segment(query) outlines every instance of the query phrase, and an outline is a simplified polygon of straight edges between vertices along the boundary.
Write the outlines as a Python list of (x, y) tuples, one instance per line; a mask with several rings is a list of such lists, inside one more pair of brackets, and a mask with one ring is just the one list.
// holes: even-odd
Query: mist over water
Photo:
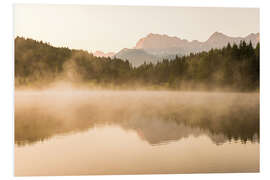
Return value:
[[(17, 143), (36, 141), (48, 138), (56, 134), (84, 130), (99, 125), (107, 125), (114, 124), (118, 125), (124, 129), (138, 130), (144, 129), (149, 124), (155, 125), (155, 129), (164, 129), (168, 128), (165, 124), (175, 124), (172, 128), (180, 124), (206, 130), (211, 134), (224, 134), (228, 140), (233, 139), (239, 139), (245, 142), (248, 140), (253, 141), (255, 135), (258, 136), (259, 132), (259, 95), (256, 93), (219, 93), (195, 92), (146, 91), (100, 91), (70, 90), (62, 91), (54, 88), (54, 90), (38, 91), (16, 91), (15, 98), (15, 139)], [(179, 132), (179, 130), (175, 130), (171, 133)], [(241, 130), (246, 127), (245, 132)], [(31, 128), (29, 131), (24, 128)], [(41, 131), (46, 128), (47, 131)], [(170, 133), (170, 128), (167, 132)]]
[[(15, 97), (15, 175), (68, 175), (91, 174), (170, 173), (213, 172), (257, 172), (259, 168), (259, 93), (251, 93), (193, 92), (169, 91), (129, 91), (95, 90), (76, 89), (62, 85), (57, 88), (53, 88), (45, 90), (16, 90)], [(171, 154), (159, 154), (160, 150), (166, 148), (179, 149), (173, 146), (189, 147), (190, 143), (200, 145), (200, 149), (209, 149), (201, 152), (202, 157), (210, 157), (205, 163), (210, 163), (208, 168), (199, 168), (198, 159), (190, 157), (190, 152), (183, 151), (175, 151)], [(104, 167), (97, 165), (86, 165), (89, 169), (83, 166), (76, 170), (74, 160), (69, 160), (69, 165), (63, 165), (67, 156), (76, 156), (80, 153), (84, 154), (77, 160), (82, 162), (86, 160), (103, 163)], [(123, 154), (130, 153), (140, 153), (144, 157), (150, 152), (155, 160), (147, 158), (138, 162), (134, 159), (126, 160)], [(227, 152), (234, 154), (234, 158), (229, 163), (244, 162), (230, 168), (222, 164)], [(143, 169), (139, 168), (141, 163), (148, 163), (148, 161), (159, 161), (165, 158), (163, 168), (149, 165)], [(88, 147), (97, 151), (94, 159), (84, 153)], [(47, 171), (53, 162), (63, 163), (60, 167), (55, 167), (59, 171)], [(51, 159), (50, 153), (66, 153), (66, 157)], [(105, 152), (115, 156), (102, 159), (104, 153), (100, 146), (106, 146), (105, 149), (110, 148)], [(188, 157), (193, 167), (188, 167), (180, 162), (186, 159), (181, 156)], [(42, 160), (43, 166), (37, 159), (38, 153), (42, 153), (48, 160)], [(67, 152), (61, 147), (72, 146), (77, 147), (71, 152)], [(176, 157), (182, 157), (177, 164), (171, 162), (172, 155)], [(38, 165), (35, 171), (25, 168), (34, 163)], [(115, 164), (116, 169), (112, 169), (110, 165), (116, 158), (119, 164)], [(211, 151), (218, 153), (211, 159)], [(210, 161), (218, 165), (212, 167)], [(148, 147), (157, 147), (149, 151)], [(125, 146), (122, 141), (127, 141)], [(132, 150), (127, 148), (132, 145)], [(171, 170), (165, 169), (171, 166)], [(129, 168), (123, 170), (124, 166)], [(52, 145), (59, 142), (59, 145)], [(29, 153), (33, 151), (37, 153)]]

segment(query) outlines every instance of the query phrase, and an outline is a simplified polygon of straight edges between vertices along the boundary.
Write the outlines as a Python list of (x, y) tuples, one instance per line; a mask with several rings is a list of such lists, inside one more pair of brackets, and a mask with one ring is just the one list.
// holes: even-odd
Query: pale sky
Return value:
[(14, 5), (14, 21), (15, 28), (14, 30), (15, 36), (21, 36), (44, 41), (58, 47), (63, 46), (75, 49), (82, 49), (93, 52), (99, 50), (106, 52), (111, 51), (116, 52), (124, 48), (132, 48), (140, 38), (144, 37), (150, 33), (166, 34), (170, 36), (176, 36), (182, 39), (204, 41), (208, 39), (210, 35), (217, 31), (230, 36), (245, 36), (251, 33), (255, 33), (259, 32), (259, 8), (198, 8), (176, 7), (118, 6), (65, 5)]

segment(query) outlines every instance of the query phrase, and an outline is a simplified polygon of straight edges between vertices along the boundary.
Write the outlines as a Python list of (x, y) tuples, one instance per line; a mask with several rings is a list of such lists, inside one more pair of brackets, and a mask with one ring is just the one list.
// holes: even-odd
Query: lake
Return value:
[(74, 90), (15, 91), (15, 176), (72, 175), (134, 174), (193, 173), (232, 172), (259, 172), (259, 162), (260, 156), (259, 147), (259, 93), (237, 93), (203, 92), (153, 91), (112, 91), (102, 90), (96, 91)]

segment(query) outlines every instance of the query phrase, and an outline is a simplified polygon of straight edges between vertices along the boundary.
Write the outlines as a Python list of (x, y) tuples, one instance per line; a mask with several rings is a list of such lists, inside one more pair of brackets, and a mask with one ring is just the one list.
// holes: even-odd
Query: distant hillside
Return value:
[(167, 35), (153, 34), (151, 33), (145, 37), (140, 39), (136, 44), (136, 46), (132, 49), (127, 50), (125, 49), (116, 54), (116, 58), (117, 57), (124, 59), (128, 59), (132, 64), (137, 66), (141, 64), (145, 61), (155, 63), (161, 59), (165, 58), (172, 59), (177, 55), (179, 56), (188, 55), (191, 53), (196, 53), (204, 51), (208, 51), (213, 48), (221, 48), (225, 47), (229, 42), (231, 45), (235, 44), (239, 45), (241, 41), (245, 41), (249, 44), (250, 40), (254, 48), (259, 41), (260, 37), (259, 33), (252, 33), (245, 37), (231, 37), (223, 34), (219, 32), (215, 32), (210, 36), (208, 40), (204, 42), (200, 42), (196, 40), (192, 41), (189, 41), (185, 39), (181, 39), (177, 37), (172, 37)]
[(126, 49), (123, 49), (116, 54), (115, 57), (126, 60), (130, 61), (132, 65), (137, 66), (138, 66), (144, 63), (144, 62), (148, 63), (151, 62), (155, 62), (159, 60), (162, 60), (162, 58), (152, 55), (148, 53), (142, 49), (130, 49), (124, 48)]
[(101, 51), (95, 51), (93, 54), (94, 56), (99, 57), (112, 57), (116, 54), (113, 52), (111, 52), (105, 53)]
[(213, 49), (207, 52), (203, 52), (184, 56), (178, 56), (170, 60), (165, 59), (161, 60), (157, 63), (150, 63), (154, 56), (141, 49), (124, 49), (118, 54), (123, 55), (129, 54), (128, 58), (137, 57), (148, 57), (144, 60), (147, 62), (140, 65), (134, 66), (127, 60), (114, 57), (97, 57), (87, 51), (79, 50), (73, 50), (66, 48), (56, 48), (47, 43), (18, 37), (15, 40), (15, 86), (18, 87), (24, 86), (29, 87), (48, 87), (49, 84), (55, 82), (69, 82), (87, 85), (91, 84), (95, 87), (110, 88), (134, 89), (138, 88), (149, 89), (153, 89), (196, 90), (212, 90), (219, 89), (237, 91), (253, 91), (259, 89), (259, 82), (260, 46), (258, 43), (255, 48), (251, 43), (247, 43), (243, 41), (238, 45), (228, 45), (224, 48), (220, 49)]
[(15, 40), (15, 85), (19, 86), (23, 85), (28, 86), (38, 85), (45, 86), (52, 82), (61, 80), (75, 82), (82, 82), (93, 81), (97, 83), (113, 83), (115, 80), (122, 81), (120, 76), (126, 80), (125, 73), (130, 71), (131, 63), (116, 58), (112, 59), (109, 57), (97, 57), (87, 51), (70, 49), (62, 47), (60, 48), (54, 47), (47, 43), (30, 39), (26, 39), (18, 36)]

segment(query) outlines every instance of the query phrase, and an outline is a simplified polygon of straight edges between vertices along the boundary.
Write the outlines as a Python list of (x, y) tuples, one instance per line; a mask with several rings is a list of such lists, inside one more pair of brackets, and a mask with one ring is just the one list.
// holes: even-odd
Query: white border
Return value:
[(133, 179), (140, 178), (147, 179), (151, 178), (160, 179), (168, 178), (173, 179), (177, 179), (181, 178), (188, 179), (226, 179), (234, 179), (239, 178), (244, 179), (269, 179), (270, 169), (270, 161), (269, 154), (270, 150), (269, 146), (270, 118), (269, 114), (270, 110), (269, 96), (270, 90), (270, 80), (267, 78), (270, 77), (270, 44), (270, 26), (269, 22), (270, 14), (270, 3), (266, 0), (180, 0), (108, 0), (64, 0), (10, 0), (12, 1), (5, 0), (1, 2), (0, 11), (0, 53), (0, 84), (1, 89), (0, 98), (1, 121), (0, 130), (1, 136), (0, 171), (0, 175), (1, 179), (16, 179), (13, 175), (13, 138), (13, 109), (14, 103), (13, 92), (14, 91), (13, 78), (14, 69), (13, 60), (13, 3), (35, 3), (58, 4), (87, 4), (110, 5), (133, 5), (162, 6), (215, 7), (255, 7), (260, 8), (261, 58), (261, 80), (261, 102), (260, 106), (261, 114), (261, 133), (260, 137), (261, 151), (261, 173), (235, 174), (191, 174), (169, 175), (161, 175), (111, 176), (91, 176), (49, 177), (24, 177), (19, 179), (87, 179), (91, 178), (98, 179)]

